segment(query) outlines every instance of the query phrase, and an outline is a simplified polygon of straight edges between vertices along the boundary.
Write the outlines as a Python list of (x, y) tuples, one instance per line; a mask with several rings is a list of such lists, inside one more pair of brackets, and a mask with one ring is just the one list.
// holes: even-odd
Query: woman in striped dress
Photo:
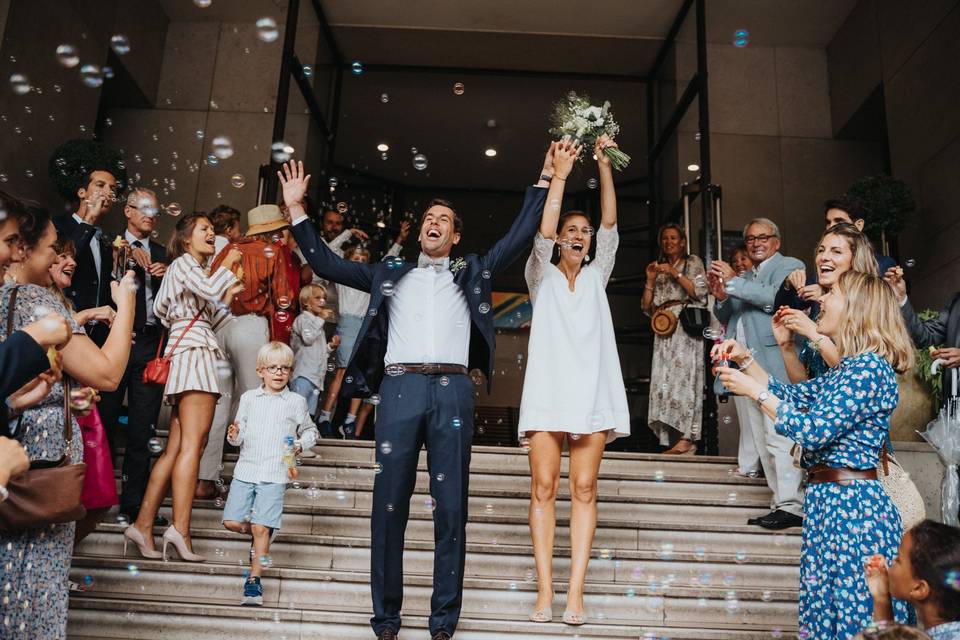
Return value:
[[(169, 333), (164, 355), (171, 357), (171, 365), (165, 391), (168, 401), (175, 406), (166, 449), (154, 465), (137, 520), (124, 533), (125, 538), (136, 545), (145, 558), (165, 557), (166, 546), (171, 543), (184, 561), (204, 561), (203, 557), (193, 553), (189, 533), (192, 505), (200, 458), (203, 452), (221, 390), (218, 385), (217, 361), (224, 358), (213, 332), (231, 318), (229, 302), (242, 286), (232, 270), (241, 260), (241, 253), (233, 248), (219, 268), (211, 275), (205, 266), (215, 250), (213, 226), (204, 214), (196, 213), (179, 220), (167, 251), (172, 260), (154, 302), (154, 311)], [(172, 485), (173, 509), (172, 524), (163, 535), (164, 553), (156, 551), (152, 535), (152, 525), (169, 486)]]

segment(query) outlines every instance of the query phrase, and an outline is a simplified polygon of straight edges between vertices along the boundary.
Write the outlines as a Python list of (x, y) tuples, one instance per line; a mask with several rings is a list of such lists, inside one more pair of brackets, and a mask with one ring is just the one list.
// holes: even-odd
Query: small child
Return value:
[[(294, 368), (289, 386), (291, 390), (305, 398), (310, 415), (315, 415), (319, 407), (321, 391), (323, 390), (329, 355), (340, 343), (340, 337), (336, 336), (328, 343), (325, 338), (324, 323), (333, 313), (325, 308), (326, 290), (322, 285), (308, 284), (301, 289), (299, 296), (301, 312), (293, 323), (291, 342), (294, 353)], [(303, 457), (313, 457), (310, 451), (306, 450)], [(332, 431), (321, 435), (328, 438), (333, 436)]]
[(249, 577), (244, 583), (242, 605), (263, 605), (261, 577), (264, 564), (269, 564), (269, 547), (273, 534), (280, 528), (286, 482), (297, 477), (295, 456), (316, 443), (317, 433), (303, 398), (287, 389), (294, 358), (291, 348), (285, 344), (273, 341), (263, 346), (257, 354), (257, 374), (263, 382), (262, 386), (245, 392), (240, 399), (235, 422), (228, 427), (227, 439), (230, 444), (241, 447), (223, 516), (224, 527), (233, 532), (253, 535), (253, 555)]
[(873, 556), (865, 565), (866, 582), (874, 601), (873, 619), (878, 623), (892, 620), (891, 597), (909, 602), (916, 609), (919, 620), (932, 640), (960, 640), (960, 529), (926, 519), (904, 534), (897, 557), (889, 568), (881, 557)]

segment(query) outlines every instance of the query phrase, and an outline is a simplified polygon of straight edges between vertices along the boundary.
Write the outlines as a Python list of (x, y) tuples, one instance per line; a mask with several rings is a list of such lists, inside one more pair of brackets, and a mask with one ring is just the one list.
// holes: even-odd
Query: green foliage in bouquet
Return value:
[[(611, 103), (606, 101), (600, 106), (591, 105), (589, 97), (570, 91), (564, 100), (555, 103), (550, 119), (552, 126), (548, 133), (558, 139), (568, 137), (579, 141), (589, 149), (593, 148), (597, 141), (602, 135), (606, 135), (613, 140), (621, 129), (615, 120), (611, 110)], [(610, 158), (612, 167), (620, 171), (627, 167), (632, 158), (618, 148), (606, 147), (603, 153)]]
[[(933, 361), (928, 348), (921, 348), (916, 350), (916, 359), (915, 372), (918, 378), (929, 388), (934, 408), (939, 407), (942, 401), (943, 394), (942, 385), (943, 380), (940, 373), (932, 374), (930, 370)], [(937, 310), (926, 309), (918, 313), (920, 320), (925, 321), (938, 317), (939, 313)]]

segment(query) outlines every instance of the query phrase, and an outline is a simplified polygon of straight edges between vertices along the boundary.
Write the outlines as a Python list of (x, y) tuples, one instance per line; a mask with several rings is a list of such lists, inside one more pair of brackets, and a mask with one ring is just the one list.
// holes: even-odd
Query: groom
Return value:
[(419, 234), (421, 252), (416, 264), (397, 261), (373, 264), (345, 261), (332, 253), (306, 218), (302, 202), (310, 176), (304, 176), (302, 162), (285, 164), (280, 175), (284, 198), (293, 219), (292, 233), (315, 274), (371, 294), (370, 304), (347, 368), (343, 396), (381, 396), (376, 432), (378, 473), (375, 478), (371, 524), (371, 584), (374, 614), (371, 622), (378, 639), (395, 640), (400, 627), (403, 592), (402, 555), (410, 501), (415, 486), (420, 448), (426, 444), (435, 540), (433, 591), (429, 624), (432, 640), (450, 640), (456, 628), (461, 608), (474, 404), (474, 389), (467, 370), (478, 367), (490, 380), (495, 346), (490, 277), (504, 270), (527, 250), (539, 225), (552, 172), (554, 147), (550, 145), (537, 186), (527, 188), (521, 211), (505, 236), (484, 255), (469, 254), (451, 262), (450, 251), (461, 240), (461, 220), (449, 201), (433, 200), (423, 214)]

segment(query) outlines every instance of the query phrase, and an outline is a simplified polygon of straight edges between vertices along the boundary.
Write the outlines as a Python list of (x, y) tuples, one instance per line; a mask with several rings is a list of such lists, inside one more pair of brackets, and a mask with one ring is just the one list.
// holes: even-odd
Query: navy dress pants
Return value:
[(430, 492), (434, 505), (434, 575), (429, 624), (431, 636), (442, 630), (453, 635), (460, 615), (466, 547), (465, 532), (467, 519), (469, 470), (473, 432), (474, 387), (467, 375), (427, 375), (406, 373), (398, 376), (385, 376), (380, 388), (381, 401), (376, 428), (376, 460), (383, 468), (375, 477), (371, 523), (371, 585), (374, 615), (370, 622), (377, 635), (389, 628), (399, 632), (403, 594), (403, 548), (411, 498), (416, 484), (419, 453), (422, 446), (426, 445)]

